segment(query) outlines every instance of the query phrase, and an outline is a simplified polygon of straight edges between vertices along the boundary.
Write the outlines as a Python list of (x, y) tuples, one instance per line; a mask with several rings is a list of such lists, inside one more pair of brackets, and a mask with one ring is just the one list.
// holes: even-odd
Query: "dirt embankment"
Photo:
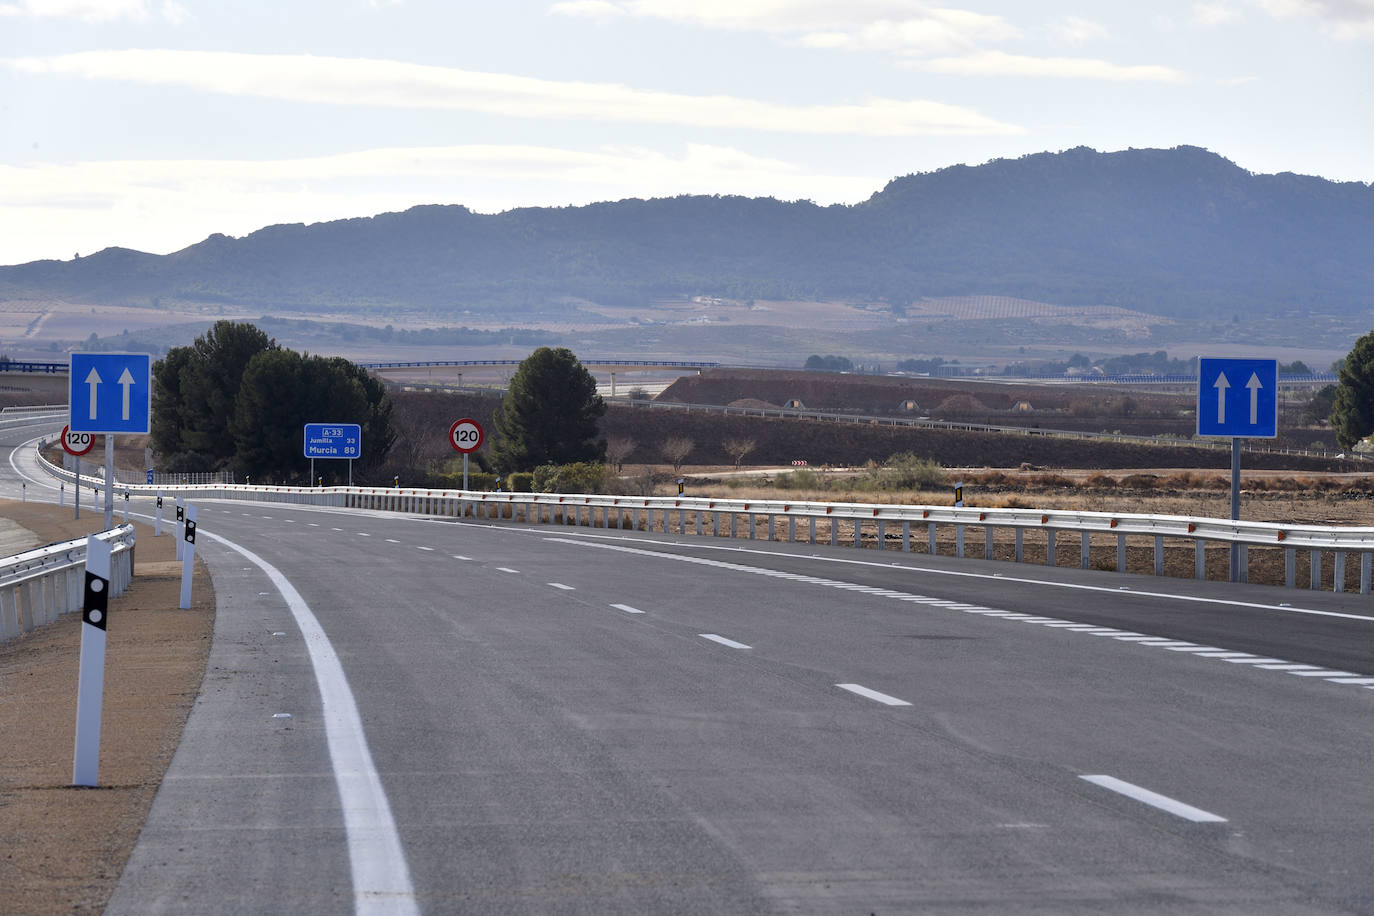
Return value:
[[(71, 788), (81, 615), (75, 612), (0, 647), (0, 817), (0, 910), (7, 914), (59, 914), (102, 911), (117, 882), (177, 744), (204, 675), (213, 624), (214, 596), (206, 569), (197, 563), (191, 610), (178, 610), (180, 579), (171, 536), (155, 538), (150, 527), (139, 525), (134, 581), (126, 594), (112, 601), (109, 618), (98, 789)], [(0, 515), (34, 532), (42, 543), (71, 539), (101, 529), (104, 516), (91, 511), (75, 522), (70, 509), (0, 500)]]

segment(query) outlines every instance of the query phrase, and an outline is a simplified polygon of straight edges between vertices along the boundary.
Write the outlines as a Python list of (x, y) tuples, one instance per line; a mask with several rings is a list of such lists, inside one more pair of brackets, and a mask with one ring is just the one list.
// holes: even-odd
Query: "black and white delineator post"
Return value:
[(192, 505), (187, 507), (185, 512), (183, 563), (179, 609), (189, 609), (191, 601), (192, 575), (193, 571), (196, 533), (196, 507)]
[(176, 501), (175, 560), (182, 560), (184, 550), (183, 541), (183, 526), (185, 509), (182, 500), (182, 496), (177, 496)]
[(163, 496), (159, 492), (156, 497), (155, 534), (156, 538), (162, 536), (163, 506)]
[(111, 546), (90, 534), (87, 539), (87, 548), (78, 688), (73, 778), (73, 785), (93, 787), (97, 785), (99, 757), (108, 610), (108, 596), (111, 571)]

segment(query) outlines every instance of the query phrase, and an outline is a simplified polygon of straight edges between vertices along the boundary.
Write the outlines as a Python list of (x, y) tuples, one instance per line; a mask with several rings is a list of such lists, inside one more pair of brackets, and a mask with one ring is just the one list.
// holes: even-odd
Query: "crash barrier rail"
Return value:
[[(1059, 510), (814, 502), (678, 496), (659, 497), (489, 492), (412, 488), (209, 485), (168, 488), (141, 486), (118, 488), (124, 492), (198, 498), (263, 501), (366, 510), (381, 510), (451, 518), (467, 517), (625, 529), (736, 538), (817, 542), (909, 551), (1059, 565), (1072, 559), (1072, 538), (1077, 537), (1079, 567), (1127, 573), (1132, 541), (1139, 570), (1142, 550), (1153, 551), (1142, 567), (1164, 576), (1166, 547), (1191, 547), (1194, 578), (1248, 582), (1253, 550), (1282, 550), (1285, 586), (1295, 588), (1303, 566), (1309, 588), (1370, 593), (1374, 529), (1225, 520), (1212, 518)], [(982, 532), (982, 550), (966, 551), (966, 536), (970, 530)], [(69, 480), (70, 475), (40, 457), (50, 474)], [(1348, 576), (1347, 571), (1352, 557), (1358, 560), (1357, 575)], [(1331, 555), (1330, 575), (1323, 575), (1325, 555)]]
[[(83, 537), (34, 549), (0, 560), (0, 643), (55, 621), (63, 614), (80, 609), (83, 604), (87, 540)], [(111, 595), (120, 595), (126, 590), (133, 576), (136, 537), (134, 527), (126, 524), (98, 534), (97, 538), (111, 545)]]

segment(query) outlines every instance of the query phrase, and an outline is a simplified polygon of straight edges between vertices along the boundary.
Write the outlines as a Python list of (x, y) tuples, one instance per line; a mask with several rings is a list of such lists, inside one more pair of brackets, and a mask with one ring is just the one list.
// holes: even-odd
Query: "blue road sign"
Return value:
[(146, 434), (150, 431), (151, 377), (151, 357), (147, 354), (119, 353), (71, 353), (69, 382), (69, 427), (74, 432), (117, 434)]
[(1240, 359), (1202, 358), (1199, 362), (1199, 382), (1197, 406), (1197, 431), (1199, 436), (1273, 438), (1277, 436), (1278, 375), (1276, 359)]
[(334, 423), (307, 423), (304, 428), (304, 456), (308, 458), (355, 460), (361, 457), (361, 428), (359, 424)]

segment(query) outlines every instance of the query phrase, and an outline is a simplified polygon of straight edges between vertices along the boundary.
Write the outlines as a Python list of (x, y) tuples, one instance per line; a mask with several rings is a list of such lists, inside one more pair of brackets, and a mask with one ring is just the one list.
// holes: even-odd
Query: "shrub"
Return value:
[(1115, 488), (1119, 485), (1117, 479), (1105, 474), (1098, 472), (1087, 477), (1084, 483), (1087, 487), (1101, 489), (1108, 489)]
[(774, 478), (773, 485), (776, 489), (798, 490), (824, 490), (825, 484), (820, 474), (814, 471), (802, 468), (789, 472), (778, 473)]
[(533, 472), (513, 472), (506, 476), (506, 488), (511, 492), (516, 492), (527, 493), (532, 492), (533, 480), (534, 476)]
[(892, 455), (881, 465), (870, 461), (867, 467), (867, 478), (857, 483), (857, 489), (918, 491), (923, 488), (938, 487), (946, 482), (944, 469), (937, 463), (917, 456), (910, 452), (903, 452)]
[(1124, 476), (1121, 480), (1121, 486), (1131, 489), (1150, 490), (1158, 488), (1160, 481), (1158, 475), (1146, 474), (1132, 474)]
[(607, 476), (607, 466), (598, 462), (578, 462), (561, 465), (544, 465), (535, 469), (532, 476), (532, 490), (537, 492), (594, 494), (602, 492)]

